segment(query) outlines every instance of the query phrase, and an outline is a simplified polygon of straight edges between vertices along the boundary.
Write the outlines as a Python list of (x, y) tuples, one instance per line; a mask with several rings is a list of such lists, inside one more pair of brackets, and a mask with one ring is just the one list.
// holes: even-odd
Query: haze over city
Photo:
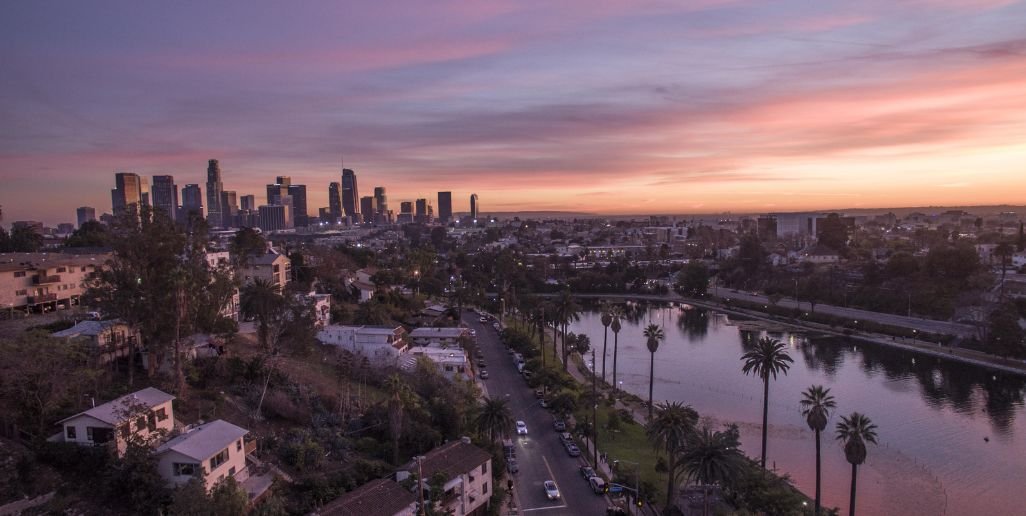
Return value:
[(343, 158), (370, 185), (385, 185), (394, 199), (430, 197), (440, 189), (455, 191), (455, 211), (466, 211), (469, 192), (479, 193), (489, 211), (558, 210), (604, 213), (750, 212), (865, 207), (1022, 203), (1026, 157), (1026, 45), (1023, 3), (998, 0), (924, 0), (912, 2), (758, 2), (704, 0), (697, 2), (468, 2), (304, 3), (302, 7), (265, 2), (239, 4), (19, 3), (8, 5), (0, 22), (4, 78), (0, 83), (2, 205), (11, 218), (70, 221), (74, 205), (108, 206), (113, 171), (174, 175), (179, 183), (203, 183), (207, 159), (220, 159), (225, 181), (241, 194), (256, 193), (275, 175), (289, 175), (308, 186), (311, 207), (326, 206), (328, 183), (338, 178)]

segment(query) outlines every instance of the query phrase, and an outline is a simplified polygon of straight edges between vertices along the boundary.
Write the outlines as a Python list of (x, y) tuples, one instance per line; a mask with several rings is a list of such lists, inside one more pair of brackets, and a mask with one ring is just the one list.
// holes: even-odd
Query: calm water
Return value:
[[(841, 338), (808, 339), (800, 334), (774, 333), (770, 336), (787, 343), (794, 363), (789, 373), (770, 384), (768, 465), (790, 474), (804, 493), (814, 495), (814, 439), (798, 410), (800, 393), (812, 383), (829, 387), (839, 406), (823, 437), (823, 484), (825, 505), (847, 508), (850, 469), (839, 443), (832, 439), (839, 413), (864, 412), (878, 425), (879, 446), (870, 446), (867, 463), (860, 468), (858, 502), (860, 514), (983, 515), (1026, 514), (1026, 417), (1022, 403), (1026, 381), (1023, 377)], [(742, 375), (740, 357), (762, 334), (737, 328), (725, 315), (699, 309), (632, 305), (619, 336), (618, 379), (626, 390), (647, 399), (650, 357), (641, 331), (649, 322), (662, 325), (667, 336), (656, 353), (654, 401), (683, 401), (717, 423), (736, 422), (741, 426), (744, 450), (753, 458), (760, 454), (761, 380)], [(598, 312), (586, 312), (570, 331), (587, 334), (597, 350), (598, 368), (601, 372), (603, 329)], [(609, 331), (606, 369), (607, 381), (611, 381), (613, 336)]]

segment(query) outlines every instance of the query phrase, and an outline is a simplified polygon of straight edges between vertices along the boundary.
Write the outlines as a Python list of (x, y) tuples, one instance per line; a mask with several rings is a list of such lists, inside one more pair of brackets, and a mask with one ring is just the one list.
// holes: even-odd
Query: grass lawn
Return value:
[[(656, 500), (662, 500), (662, 490), (665, 486), (666, 478), (665, 474), (655, 471), (655, 466), (659, 455), (649, 442), (642, 425), (621, 419), (619, 431), (611, 434), (606, 428), (609, 415), (614, 409), (604, 406), (600, 406), (597, 412), (599, 427), (598, 439), (600, 452), (605, 453), (610, 463), (616, 460), (627, 461), (639, 464), (640, 482), (647, 482), (654, 486), (657, 492), (651, 497)], [(619, 470), (623, 476), (628, 477), (633, 488), (635, 465), (622, 462)], [(575, 416), (579, 422), (590, 421), (591, 415), (590, 410), (580, 409)]]

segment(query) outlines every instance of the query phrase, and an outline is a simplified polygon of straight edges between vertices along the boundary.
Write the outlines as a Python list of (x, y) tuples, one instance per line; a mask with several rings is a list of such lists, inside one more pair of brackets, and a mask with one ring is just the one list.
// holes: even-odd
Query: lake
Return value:
[[(834, 427), (840, 416), (862, 411), (878, 426), (878, 446), (870, 445), (866, 462), (859, 470), (858, 502), (859, 514), (989, 515), (1026, 513), (1026, 420), (1023, 401), (1026, 377), (844, 338), (810, 338), (801, 333), (770, 333), (785, 344), (794, 362), (788, 374), (770, 383), (768, 466), (789, 475), (806, 494), (814, 496), (815, 460), (814, 433), (808, 429), (798, 407), (802, 390), (819, 383), (830, 389), (838, 404), (823, 435), (823, 504), (847, 509), (851, 471), (839, 442), (834, 440)], [(739, 329), (725, 314), (691, 307), (627, 303), (628, 316), (619, 335), (618, 379), (624, 389), (647, 400), (650, 358), (642, 332), (647, 323), (661, 324), (666, 335), (655, 356), (654, 402), (669, 400), (690, 404), (713, 425), (738, 423), (745, 453), (756, 459), (761, 452), (762, 380), (741, 374), (741, 355), (765, 333)], [(601, 374), (603, 329), (598, 311), (587, 309), (569, 331), (587, 334), (597, 351), (597, 368)], [(612, 380), (613, 333), (609, 331), (605, 380)]]

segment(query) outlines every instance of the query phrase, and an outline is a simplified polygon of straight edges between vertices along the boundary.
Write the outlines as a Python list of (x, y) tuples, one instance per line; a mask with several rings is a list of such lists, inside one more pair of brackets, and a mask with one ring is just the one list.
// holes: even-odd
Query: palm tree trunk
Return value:
[(762, 433), (762, 444), (761, 465), (764, 469), (766, 466), (767, 446), (768, 424), (768, 399), (769, 377), (765, 375), (764, 380), (764, 403)]
[(614, 352), (612, 372), (612, 387), (615, 393), (618, 389), (617, 378), (617, 371), (618, 349), (618, 332), (614, 332)]
[[(606, 358), (608, 330), (608, 326), (604, 328), (603, 350), (602, 357), (603, 355), (602, 367), (602, 379), (605, 384), (606, 378)], [(593, 368), (595, 365), (593, 363)]]
[(650, 353), (650, 384), (649, 389), (648, 412), (648, 418), (651, 422), (653, 415), (653, 396), (654, 374), (654, 353)]
[(857, 464), (852, 464), (851, 486), (850, 493), (849, 516), (855, 516), (856, 489), (857, 479)]
[(821, 453), (820, 430), (817, 429), (815, 433), (816, 435), (816, 480), (815, 503), (815, 516), (819, 516), (821, 508)]
[(553, 354), (552, 354), (554, 361), (558, 360), (557, 353), (558, 331), (559, 324), (555, 321), (553, 321)]
[(675, 490), (674, 479), (676, 467), (676, 453), (668, 451), (668, 470), (667, 489), (666, 508), (672, 507), (672, 504)]
[(568, 324), (565, 320), (563, 323), (562, 338), (562, 351), (563, 367), (564, 371), (567, 371), (567, 363), (568, 359), (566, 337), (567, 339)]

